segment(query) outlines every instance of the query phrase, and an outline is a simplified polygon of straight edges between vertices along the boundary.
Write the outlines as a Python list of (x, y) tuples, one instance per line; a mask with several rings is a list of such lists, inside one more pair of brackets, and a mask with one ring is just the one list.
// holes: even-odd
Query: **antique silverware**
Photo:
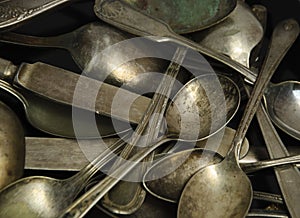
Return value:
[(109, 60), (102, 58), (97, 58), (97, 64), (93, 64), (92, 69), (89, 67), (94, 57), (100, 54), (113, 45), (132, 38), (132, 36), (114, 27), (101, 22), (92, 22), (81, 27), (71, 32), (61, 35), (49, 37), (40, 37), (24, 35), (10, 32), (0, 33), (0, 41), (10, 43), (29, 46), (46, 47), (56, 47), (65, 49), (69, 51), (77, 65), (83, 70), (83, 73), (89, 77), (117, 86), (138, 93), (144, 94), (146, 91), (153, 90), (158, 86), (160, 82), (155, 74), (148, 73), (150, 72), (162, 72), (165, 68), (163, 67), (168, 65), (162, 59), (147, 57), (147, 51), (151, 45), (145, 45), (145, 48), (141, 48), (132, 44), (132, 52), (139, 53), (142, 58), (134, 59), (120, 65), (117, 62), (112, 56), (119, 59), (121, 57), (125, 59), (131, 55), (126, 49), (114, 49), (110, 54)]
[(44, 217), (58, 217), (62, 211), (64, 211), (73, 201), (78, 194), (88, 183), (90, 178), (101, 168), (111, 160), (113, 152), (120, 152), (120, 149), (124, 143), (121, 139), (108, 148), (98, 156), (95, 160), (84, 167), (76, 174), (68, 179), (62, 180), (40, 176), (27, 177), (10, 184), (0, 191), (0, 217)]
[[(172, 154), (167, 155), (157, 162), (148, 170), (144, 176), (143, 183), (147, 191), (156, 197), (160, 198), (160, 199), (174, 203), (177, 203), (185, 186), (191, 177), (200, 170), (207, 166), (208, 162), (203, 156), (205, 155), (205, 150), (199, 148), (191, 150), (186, 150)], [(267, 168), (276, 166), (296, 163), (300, 163), (300, 155), (296, 155), (283, 158), (280, 158), (247, 163), (239, 163), (244, 172), (248, 174)], [(214, 157), (214, 163), (221, 162), (223, 158), (221, 155), (217, 154)], [(162, 178), (162, 175), (166, 174), (167, 169), (176, 169)]]
[(244, 66), (232, 60), (224, 55), (211, 50), (195, 42), (177, 34), (173, 31), (169, 25), (160, 20), (143, 13), (140, 11), (121, 1), (111, 0), (113, 1), (101, 0), (96, 0), (94, 8), (95, 13), (98, 17), (106, 22), (118, 27), (126, 31), (136, 35), (143, 36), (160, 36), (158, 37), (149, 37), (153, 40), (158, 42), (173, 41), (180, 44), (190, 47), (227, 65), (231, 67), (239, 72), (247, 78), (250, 82), (254, 82), (256, 77), (254, 73)]
[[(114, 135), (116, 133), (109, 116), (115, 116), (119, 119), (126, 119), (127, 115), (122, 109), (111, 111), (111, 106), (116, 92), (120, 96), (129, 100), (132, 98), (137, 100), (132, 103), (131, 108), (135, 111), (134, 116), (130, 116), (132, 123), (138, 123), (150, 100), (150, 99), (114, 86), (86, 77), (55, 67), (43, 63), (25, 64), (25, 63), (18, 67), (3, 59), (0, 59), (1, 72), (0, 73), (0, 88), (18, 99), (23, 104), (27, 118), (32, 125), (37, 128), (50, 134), (67, 137), (75, 137), (73, 126), (74, 119), (80, 122), (82, 129), (75, 135), (79, 138), (92, 138), (99, 137), (99, 131), (102, 137)], [(80, 90), (81, 98), (82, 102), (76, 104), (73, 100), (74, 95), (79, 79), (87, 85), (85, 90)], [(98, 129), (93, 127), (85, 120), (88, 113), (95, 113), (97, 110), (96, 122)], [(87, 103), (91, 94), (96, 92), (99, 96), (95, 101), (94, 107)], [(72, 117), (72, 106), (82, 109), (82, 116)], [(114, 120), (122, 132), (128, 130), (128, 128), (123, 121)], [(68, 82), (68, 86), (64, 85)], [(100, 116), (101, 114), (106, 116)]]
[(220, 22), (230, 14), (231, 14), (234, 9), (236, 5), (236, 0), (225, 0), (211, 1), (201, 0), (203, 1), (196, 0), (187, 2), (183, 0), (167, 0), (163, 1), (157, 0), (148, 0), (144, 1), (138, 0), (125, 0), (125, 2), (138, 9), (152, 16), (162, 20), (170, 25), (170, 26), (175, 32), (180, 34), (185, 33), (197, 31), (211, 26), (216, 24)]
[[(160, 1), (150, 1), (130, 0), (126, 0), (126, 2), (140, 9), (142, 9), (154, 16), (162, 18), (172, 26), (178, 33), (191, 32), (205, 28), (206, 28), (218, 22), (223, 19), (235, 8), (236, 0), (218, 0), (213, 2), (204, 0), (189, 2), (179, 0), (173, 1), (166, 1), (163, 3)], [(35, 1), (31, 0), (27, 1), (21, 0), (15, 0), (13, 1), (4, 1), (0, 2), (0, 29), (6, 30), (22, 23), (40, 14), (59, 6), (61, 6), (66, 3), (71, 3), (77, 0), (45, 0)], [(175, 10), (178, 16), (174, 17)]]
[[(126, 159), (136, 153), (140, 149), (136, 147), (137, 143), (145, 143), (146, 146), (157, 141), (163, 124), (164, 116), (174, 83), (179, 72), (182, 63), (186, 56), (187, 49), (179, 46), (176, 50), (172, 60), (166, 71), (166, 72), (152, 99), (150, 106), (151, 114), (146, 112), (141, 123), (138, 127), (144, 123), (142, 122), (148, 123), (147, 129), (148, 131), (145, 139), (141, 142), (141, 132), (136, 128), (136, 134), (138, 135), (138, 139), (134, 138), (125, 146), (120, 155), (122, 158)], [(135, 181), (140, 181), (147, 168), (151, 163), (155, 154), (153, 153), (146, 157), (141, 164), (141, 166), (132, 171), (129, 175), (132, 181), (121, 181), (109, 192), (105, 195), (102, 201), (103, 206), (110, 211), (120, 214), (131, 214), (138, 210), (143, 203), (146, 196), (146, 191), (142, 188), (141, 183)], [(123, 162), (118, 161), (112, 166), (111, 170), (113, 170)]]
[(233, 139), (232, 148), (222, 162), (204, 168), (197, 172), (187, 183), (180, 198), (178, 210), (178, 217), (197, 217), (201, 216), (224, 217), (241, 217), (246, 215), (249, 209), (251, 202), (253, 193), (251, 184), (249, 179), (241, 169), (238, 162), (239, 150), (248, 128), (261, 99), (263, 95), (263, 92), (280, 62), (299, 34), (299, 28), (298, 23), (294, 20), (290, 19), (279, 23), (274, 30), (271, 41), (270, 46), (266, 60), (256, 82), (234, 140)]
[[(126, 175), (142, 160), (161, 145), (169, 141), (176, 140), (180, 137), (185, 140), (196, 140), (201, 134), (198, 133), (199, 129), (196, 127), (199, 125), (198, 120), (199, 115), (197, 111), (202, 111), (196, 108), (204, 106), (207, 108), (208, 102), (202, 101), (205, 99), (200, 100), (197, 96), (204, 91), (202, 87), (206, 87), (205, 91), (206, 95), (211, 97), (214, 100), (215, 104), (219, 104), (223, 100), (220, 100), (220, 92), (216, 91), (219, 88), (217, 84), (213, 85), (215, 81), (219, 81), (224, 93), (227, 108), (230, 104), (230, 110), (226, 109), (227, 116), (230, 116), (235, 113), (237, 102), (236, 94), (238, 94), (234, 83), (226, 77), (222, 76), (210, 75), (205, 75), (195, 78), (185, 85), (176, 95), (172, 101), (177, 102), (177, 108), (184, 114), (188, 115), (188, 117), (181, 117), (181, 124), (173, 125), (180, 127), (179, 135), (168, 126), (168, 135), (163, 135), (157, 143), (139, 151), (111, 173), (109, 177), (105, 177), (102, 181), (93, 187), (83, 195), (76, 200), (63, 214), (62, 217), (83, 217), (88, 211), (94, 205)], [(216, 110), (221, 108), (215, 105), (214, 107), (204, 112), (206, 119), (211, 111), (211, 109)], [(182, 106), (186, 104), (190, 105), (189, 107), (184, 107), (183, 111), (180, 110)], [(196, 95), (190, 93), (192, 89), (196, 94)], [(204, 124), (205, 120), (201, 120), (200, 123)], [(173, 121), (175, 120), (167, 120), (167, 122)]]

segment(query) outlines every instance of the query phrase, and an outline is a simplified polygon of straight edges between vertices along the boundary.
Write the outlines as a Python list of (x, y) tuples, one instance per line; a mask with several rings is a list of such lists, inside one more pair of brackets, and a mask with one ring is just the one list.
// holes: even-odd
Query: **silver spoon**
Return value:
[(14, 112), (10, 108), (0, 101), (0, 189), (1, 189), (10, 183), (18, 179), (23, 175), (25, 154), (25, 145), (23, 128), (19, 120)]
[[(183, 151), (176, 153), (167, 155), (161, 159), (157, 162), (148, 170), (144, 176), (143, 183), (147, 191), (156, 197), (160, 198), (160, 199), (174, 203), (177, 203), (183, 190), (183, 189), (191, 177), (200, 170), (207, 166), (207, 162), (202, 156), (206, 154), (203, 149), (199, 148), (200, 149), (188, 150)], [(250, 173), (270, 167), (278, 166), (283, 164), (300, 163), (300, 155), (296, 155), (283, 158), (246, 163), (240, 163), (241, 167), (245, 173)], [(215, 155), (214, 159), (216, 163), (222, 161), (223, 157), (220, 155)], [(163, 177), (160, 175), (164, 175), (168, 169), (177, 169), (169, 174)]]
[[(133, 156), (131, 158), (110, 174), (110, 176), (103, 179), (102, 181), (92, 188), (72, 204), (61, 217), (81, 217), (85, 215), (90, 208), (94, 205), (110, 190), (141, 161), (148, 155), (162, 144), (172, 140), (177, 140), (179, 136), (170, 129), (168, 129), (169, 133), (168, 135), (163, 135), (159, 142), (140, 151)], [(178, 102), (177, 106), (180, 111), (181, 106), (187, 103), (191, 106), (188, 111), (184, 109), (185, 114), (189, 116), (192, 119), (185, 119), (181, 117), (183, 125), (179, 125), (181, 129), (180, 134), (181, 139), (190, 140), (194, 140), (199, 137), (199, 134), (191, 131), (191, 129), (195, 131), (198, 124), (197, 117), (200, 115), (194, 114), (198, 106), (209, 105), (208, 102), (198, 99), (199, 93), (203, 92), (202, 88), (206, 86), (205, 92), (207, 96), (211, 96), (213, 101), (217, 104), (220, 104), (220, 93), (216, 91), (219, 85), (213, 86), (213, 81), (217, 79), (215, 75), (207, 75), (192, 80), (184, 86), (186, 91), (182, 90), (178, 92), (174, 99), (174, 102)], [(218, 79), (221, 84), (222, 89), (224, 89), (226, 103), (227, 107), (233, 103), (236, 103), (238, 99), (230, 97), (229, 93), (233, 92), (237, 94), (236, 89), (236, 85), (227, 78), (221, 75)], [(213, 110), (220, 108), (216, 104)], [(206, 117), (211, 112), (205, 112)], [(191, 127), (191, 120), (195, 127)], [(233, 110), (226, 113), (232, 114)], [(211, 94), (209, 88), (213, 89)], [(192, 106), (193, 101), (196, 105)], [(210, 95), (214, 93), (214, 97)], [(199, 78), (201, 82), (198, 83)], [(168, 118), (166, 122), (169, 122)], [(230, 90), (226, 89), (230, 88)]]
[(225, 64), (231, 67), (239, 72), (247, 78), (250, 82), (254, 82), (256, 77), (254, 73), (250, 70), (244, 66), (232, 60), (228, 57), (222, 54), (213, 51), (195, 42), (177, 34), (173, 32), (169, 25), (149, 15), (145, 14), (138, 10), (130, 6), (122, 1), (110, 0), (96, 0), (94, 8), (95, 13), (98, 17), (106, 22), (118, 27), (126, 31), (136, 35), (143, 36), (158, 36), (162, 38), (155, 37), (151, 39), (159, 42), (164, 41), (174, 41), (178, 43), (192, 48)]
[[(88, 71), (91, 61), (95, 55), (99, 54), (108, 47), (128, 39), (132, 38), (132, 36), (114, 27), (101, 22), (94, 22), (85, 25), (71, 32), (61, 35), (49, 37), (40, 37), (18, 34), (10, 32), (0, 33), (0, 41), (8, 43), (38, 47), (56, 47), (68, 50), (71, 54), (74, 60), (81, 69), (85, 71), (84, 73), (90, 77), (120, 87), (139, 93), (145, 93), (142, 91), (154, 90), (159, 85), (160, 81), (153, 74), (149, 74), (149, 72), (161, 72), (168, 66), (162, 59), (156, 58), (146, 57), (146, 47), (144, 51), (136, 45), (134, 48), (135, 52), (139, 53), (141, 58), (130, 61), (119, 66), (115, 64), (113, 59), (108, 60), (104, 59), (99, 59), (93, 67), (93, 72)], [(118, 52), (118, 58), (123, 57), (125, 60), (128, 55), (128, 50), (119, 50), (110, 54), (111, 56)]]
[(287, 20), (278, 24), (273, 33), (269, 51), (261, 72), (259, 75), (248, 103), (243, 117), (232, 145), (232, 149), (228, 154), (223, 161), (217, 164), (206, 167), (195, 174), (186, 185), (180, 198), (178, 210), (178, 217), (245, 217), (250, 206), (253, 194), (251, 184), (248, 178), (241, 169), (238, 162), (238, 156), (241, 144), (255, 112), (258, 107), (264, 91), (272, 75), (282, 59), (284, 55), (296, 39), (299, 33), (299, 27), (296, 21), (292, 20)]
[(14, 182), (4, 188), (5, 189), (0, 190), (0, 217), (45, 217), (53, 218), (54, 217), (58, 217), (61, 212), (70, 205), (81, 190), (88, 184), (89, 180), (97, 171), (111, 160), (113, 152), (120, 152), (120, 148), (125, 144), (122, 140), (119, 140), (103, 152), (92, 162), (83, 168), (76, 174), (68, 179), (62, 180), (40, 176), (34, 176), (21, 179)]
[(254, 15), (248, 5), (240, 0), (238, 0), (237, 5), (233, 12), (222, 22), (206, 30), (201, 31), (191, 35), (192, 39), (196, 42), (200, 44), (217, 52), (222, 53), (228, 55), (231, 59), (236, 61), (249, 68), (249, 64), (250, 54), (253, 49), (261, 40), (263, 36), (263, 29), (260, 23)]
[[(66, 137), (75, 137), (72, 120), (72, 112), (73, 96), (76, 84), (79, 78), (77, 74), (70, 72), (41, 63), (37, 63), (32, 65), (28, 64), (23, 64), (19, 68), (10, 62), (0, 58), (0, 89), (4, 91), (20, 101), (24, 107), (26, 113), (26, 117), (33, 126), (45, 132), (55, 135)], [(104, 89), (99, 94), (106, 97), (107, 102), (102, 102), (101, 98), (97, 98), (96, 105), (93, 111), (98, 111), (97, 125), (98, 129), (87, 128), (88, 124), (83, 117), (76, 117), (83, 127), (81, 133), (78, 137), (87, 138), (99, 137), (99, 130), (102, 136), (107, 136), (114, 135), (115, 131), (111, 123), (110, 117), (100, 116), (100, 114), (112, 114), (110, 106), (116, 92), (117, 90), (121, 96), (122, 89), (104, 83)], [(143, 111), (148, 102), (141, 99), (148, 99), (141, 97), (137, 101), (142, 100), (142, 102), (132, 104), (133, 108), (137, 108), (135, 116), (131, 117), (139, 119), (141, 114), (138, 113), (139, 109)], [(92, 87), (91, 82), (99, 88), (98, 81), (88, 79), (87, 83)], [(122, 94), (127, 97), (134, 96), (134, 93), (126, 92)], [(129, 129), (119, 122), (119, 127), (125, 131)], [(64, 81), (70, 81), (67, 86), (63, 85)], [(92, 111), (81, 107), (85, 111)], [(139, 97), (136, 93), (135, 97)], [(5, 82), (4, 80), (8, 81), (9, 83)], [(120, 114), (116, 116), (121, 117)]]
[[(191, 32), (208, 27), (218, 22), (228, 15), (234, 8), (236, 4), (236, 0), (226, 0), (211, 2), (202, 1), (197, 0), (192, 2), (178, 1), (175, 5), (173, 1), (165, 1), (162, 5), (162, 1), (146, 1), (142, 2), (135, 0), (126, 0), (128, 3), (146, 11), (154, 16), (157, 16), (162, 18), (171, 25), (179, 32)], [(13, 1), (4, 1), (0, 2), (0, 28), (5, 30), (21, 24), (21, 23), (49, 10), (62, 5), (63, 3), (74, 2), (77, 0), (45, 0), (41, 1), (29, 0), (25, 2), (21, 0), (15, 0)], [(178, 16), (174, 17), (173, 15), (173, 11), (177, 11)], [(185, 12), (189, 10), (189, 14)], [(168, 8), (168, 11), (163, 9)]]
[[(74, 176), (69, 179), (63, 181), (45, 177), (30, 177), (22, 179), (8, 186), (0, 192), (0, 215), (5, 214), (6, 218), (11, 213), (13, 218), (19, 215), (14, 213), (20, 213), (21, 215), (47, 217), (56, 217), (60, 215), (74, 199), (74, 198), (86, 183), (94, 172), (107, 163), (114, 156), (109, 149), (107, 151), (102, 153), (97, 159)], [(196, 78), (185, 86), (173, 101), (176, 102), (176, 98), (181, 101), (186, 101), (184, 100), (191, 97), (191, 93), (190, 88), (195, 89), (195, 93), (193, 92), (194, 97), (202, 102), (205, 101), (197, 92), (204, 88), (200, 85), (208, 85), (212, 83), (212, 79), (220, 80), (221, 84), (220, 87), (224, 88), (225, 98), (228, 109), (228, 116), (231, 118), (237, 109), (239, 101), (239, 94), (238, 89), (231, 80), (223, 76), (217, 77), (214, 75), (203, 75), (202, 78)], [(112, 173), (112, 177), (108, 177), (102, 181), (108, 181), (109, 187), (111, 188), (117, 183), (114, 178), (115, 173), (120, 173), (125, 176), (138, 162), (134, 162), (132, 166), (130, 161), (121, 166)], [(173, 138), (166, 138), (167, 136), (153, 147), (143, 150), (132, 158), (138, 158), (139, 162), (156, 148), (163, 143), (175, 139)], [(216, 104), (220, 104), (220, 97), (213, 95), (212, 98)], [(121, 149), (118, 143), (110, 149), (118, 151)], [(211, 91), (215, 93), (217, 86), (213, 86)], [(101, 189), (103, 192), (103, 197), (107, 193), (106, 189)], [(212, 93), (208, 93), (209, 89), (205, 91), (208, 96), (212, 95)], [(183, 133), (187, 134), (191, 131), (187, 129)], [(219, 113), (218, 106), (215, 112)], [(83, 204), (86, 206), (90, 206), (90, 204)], [(20, 198), (15, 196), (20, 194)], [(38, 192), (32, 191), (38, 189)]]
[[(148, 131), (146, 137), (143, 141), (146, 145), (153, 144), (158, 138), (163, 124), (165, 111), (166, 111), (169, 98), (174, 84), (182, 63), (186, 56), (187, 48), (179, 47), (176, 50), (172, 60), (165, 73), (165, 74), (152, 99), (152, 103), (150, 107), (152, 111), (151, 117), (151, 122), (147, 121), (148, 124), (147, 129)], [(146, 194), (140, 183), (128, 181), (121, 181), (106, 195), (105, 195), (102, 202), (103, 206), (109, 210), (119, 214), (131, 214), (139, 209), (144, 201)], [(146, 170), (148, 165), (150, 165), (154, 156), (154, 153), (145, 158), (140, 167), (134, 170), (130, 174), (131, 181), (139, 181)], [(129, 144), (125, 146), (120, 155), (123, 159), (127, 159), (140, 149), (134, 147), (141, 141), (133, 138)], [(116, 169), (122, 162), (117, 161), (110, 170)], [(120, 195), (122, 195), (122, 199), (120, 202)], [(143, 123), (142, 119), (141, 123)]]

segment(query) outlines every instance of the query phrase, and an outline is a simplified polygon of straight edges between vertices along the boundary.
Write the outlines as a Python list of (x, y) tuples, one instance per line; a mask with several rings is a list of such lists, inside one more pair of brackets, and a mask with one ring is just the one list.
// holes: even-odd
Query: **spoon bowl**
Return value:
[(273, 33), (269, 50), (265, 62), (256, 82), (240, 124), (232, 144), (232, 148), (224, 159), (220, 163), (206, 167), (197, 172), (187, 183), (180, 198), (177, 216), (179, 217), (244, 217), (249, 209), (253, 195), (252, 191), (252, 187), (249, 179), (239, 166), (238, 157), (241, 145), (251, 121), (258, 107), (264, 91), (272, 76), (280, 62), (299, 34), (299, 24), (294, 20), (291, 19), (280, 22), (275, 28)]
[[(209, 27), (218, 23), (230, 14), (234, 9), (236, 5), (236, 0), (227, 0), (223, 1), (221, 0), (215, 1), (197, 0), (189, 1), (189, 2), (182, 0), (168, 0), (164, 1), (156, 0), (123, 0), (128, 4), (152, 16), (160, 19), (169, 24), (174, 31), (181, 34), (201, 30), (205, 28)], [(176, 13), (176, 16), (173, 14)]]
[(231, 59), (236, 61), (240, 63), (249, 68), (249, 61), (251, 52), (256, 45), (261, 41), (264, 32), (261, 24), (256, 18), (252, 12), (249, 6), (244, 2), (239, 0), (236, 7), (232, 13), (223, 21), (207, 30), (205, 30), (192, 34), (192, 39), (198, 43), (206, 47), (223, 54), (228, 55)]
[(272, 121), (282, 130), (291, 136), (299, 140), (300, 140), (300, 125), (298, 121), (300, 118), (300, 83), (296, 81), (287, 81), (277, 84), (271, 84), (270, 82), (268, 89), (266, 90), (264, 100), (268, 114)]
[[(220, 162), (227, 153), (230, 148), (231, 143), (236, 131), (227, 127), (226, 126), (221, 145), (217, 149), (209, 153), (216, 152), (212, 160), (203, 158), (200, 157), (206, 155), (207, 150), (203, 152), (203, 148), (205, 148), (206, 143), (213, 143), (211, 144), (218, 143), (220, 132), (210, 137), (208, 142), (206, 140), (197, 142), (195, 150), (186, 150), (174, 153), (175, 154), (168, 154), (157, 155), (158, 160), (148, 170), (145, 174), (143, 180), (143, 184), (147, 191), (153, 195), (159, 198), (173, 203), (178, 202), (181, 193), (185, 185), (188, 181), (196, 172), (209, 164), (217, 163)], [(248, 153), (249, 145), (247, 138), (243, 143), (240, 155), (240, 159)], [(181, 147), (188, 147), (186, 144)], [(160, 159), (161, 155), (163, 159)]]
[(25, 158), (25, 144), (23, 128), (19, 120), (15, 114), (10, 108), (0, 101), (0, 189), (1, 189), (10, 183), (20, 178), (23, 174)]

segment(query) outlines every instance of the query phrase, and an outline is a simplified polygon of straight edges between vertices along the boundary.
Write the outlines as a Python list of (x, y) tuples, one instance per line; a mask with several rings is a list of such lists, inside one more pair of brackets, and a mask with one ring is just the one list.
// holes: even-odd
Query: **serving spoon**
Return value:
[(221, 163), (203, 168), (199, 171), (189, 180), (184, 189), (179, 202), (178, 213), (178, 217), (241, 217), (245, 216), (250, 207), (252, 196), (252, 188), (249, 179), (241, 169), (238, 163), (238, 156), (241, 144), (250, 123), (258, 107), (263, 94), (263, 91), (280, 62), (299, 34), (299, 26), (295, 20), (290, 19), (279, 23), (275, 28), (273, 33), (269, 50), (264, 64), (256, 82), (234, 140), (232, 144), (232, 149)]

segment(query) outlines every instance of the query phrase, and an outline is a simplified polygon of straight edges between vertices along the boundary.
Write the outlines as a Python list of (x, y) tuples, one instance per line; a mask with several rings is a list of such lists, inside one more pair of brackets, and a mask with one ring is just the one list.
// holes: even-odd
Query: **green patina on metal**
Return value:
[(122, 0), (139, 9), (140, 9), (153, 16), (164, 21), (170, 25), (175, 32), (180, 33), (187, 33), (192, 32), (206, 28), (220, 21), (226, 17), (232, 12), (236, 5), (236, 0)]

